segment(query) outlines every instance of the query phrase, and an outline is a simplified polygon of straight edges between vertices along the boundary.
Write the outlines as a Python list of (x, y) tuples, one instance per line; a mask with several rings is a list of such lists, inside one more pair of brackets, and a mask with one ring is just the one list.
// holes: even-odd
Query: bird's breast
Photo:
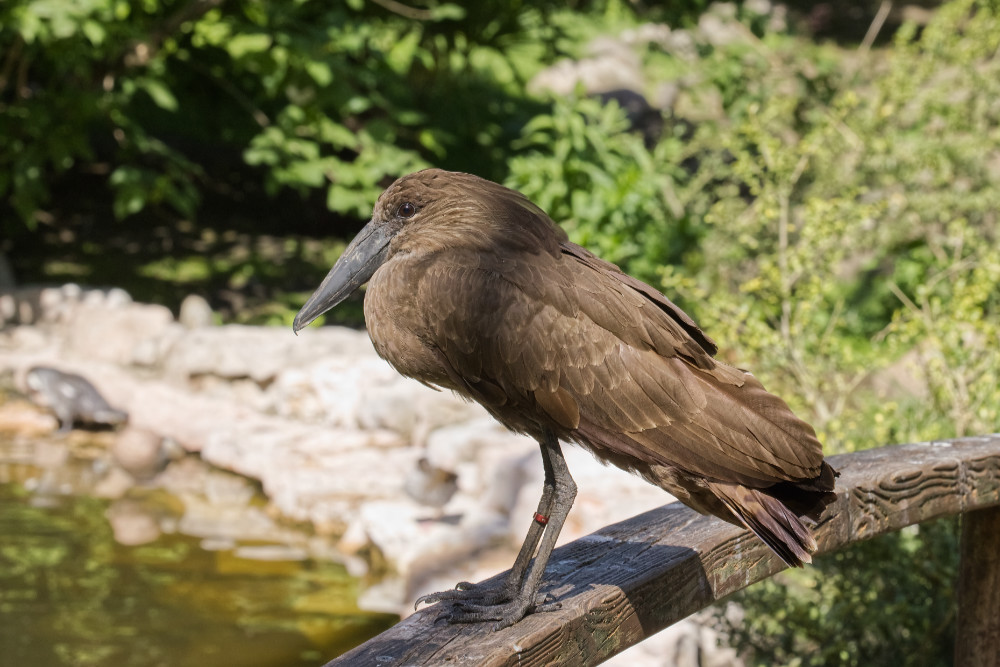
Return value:
[(426, 291), (421, 288), (421, 272), (403, 262), (390, 261), (376, 272), (369, 284), (365, 294), (364, 307), (366, 326), (376, 352), (400, 373), (425, 383), (451, 389), (455, 389), (436, 351), (436, 346), (426, 322), (436, 308), (432, 300), (419, 296)]

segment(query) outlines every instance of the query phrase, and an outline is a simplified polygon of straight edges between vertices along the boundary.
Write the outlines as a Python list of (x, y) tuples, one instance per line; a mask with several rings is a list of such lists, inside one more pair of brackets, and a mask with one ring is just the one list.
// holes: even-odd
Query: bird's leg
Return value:
[[(551, 473), (553, 491), (547, 515), (537, 516), (518, 558), (519, 561), (533, 536), (537, 540), (537, 533), (541, 533), (538, 552), (527, 571), (527, 576), (521, 580), (519, 589), (510, 601), (500, 603), (475, 604), (459, 601), (448, 619), (451, 623), (466, 622), (496, 621), (494, 631), (512, 625), (539, 607), (537, 595), (546, 566), (559, 534), (576, 496), (577, 487), (570, 474), (557, 439), (549, 434), (546, 439), (540, 443), (546, 467), (547, 479)], [(534, 551), (533, 544), (530, 551)]]
[(512, 567), (504, 581), (499, 587), (489, 587), (464, 581), (457, 584), (456, 589), (424, 595), (417, 599), (415, 606), (447, 600), (452, 601), (473, 601), (482, 605), (493, 605), (513, 600), (520, 590), (529, 565), (548, 522), (555, 493), (555, 476), (547, 447), (544, 441), (539, 443), (542, 455), (544, 474), (543, 491), (533, 520)]

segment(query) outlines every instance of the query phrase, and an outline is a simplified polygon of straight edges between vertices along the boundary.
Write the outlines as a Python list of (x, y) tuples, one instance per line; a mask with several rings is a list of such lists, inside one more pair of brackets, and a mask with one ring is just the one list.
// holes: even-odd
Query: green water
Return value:
[(165, 534), (141, 546), (123, 546), (115, 541), (107, 516), (109, 502), (84, 496), (34, 494), (18, 483), (0, 483), (0, 667), (114, 666), (121, 667), (224, 665), (228, 667), (291, 667), (320, 665), (389, 627), (397, 617), (361, 612), (355, 605), (358, 584), (338, 564), (314, 561), (261, 561), (238, 558), (233, 550), (209, 551), (201, 548), (199, 539), (175, 533)]

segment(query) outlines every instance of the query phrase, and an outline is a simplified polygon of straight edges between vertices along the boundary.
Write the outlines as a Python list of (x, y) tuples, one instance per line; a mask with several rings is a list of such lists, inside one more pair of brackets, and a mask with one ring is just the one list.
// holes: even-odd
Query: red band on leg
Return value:
[(540, 524), (545, 525), (549, 522), (549, 518), (537, 512), (534, 515), (534, 520)]

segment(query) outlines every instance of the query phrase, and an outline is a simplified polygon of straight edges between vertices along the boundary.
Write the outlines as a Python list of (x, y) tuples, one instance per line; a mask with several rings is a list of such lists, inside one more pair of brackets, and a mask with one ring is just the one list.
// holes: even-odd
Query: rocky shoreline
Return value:
[[(312, 328), (295, 337), (289, 328), (214, 325), (210, 309), (199, 297), (189, 297), (176, 320), (166, 307), (136, 303), (121, 289), (96, 290), (67, 285), (61, 287), (21, 288), (0, 293), (0, 375), (13, 390), (0, 408), (0, 430), (13, 438), (24, 462), (61, 462), (50, 452), (85, 442), (107, 449), (90, 475), (96, 494), (117, 499), (108, 515), (123, 541), (138, 541), (159, 530), (177, 530), (202, 537), (210, 547), (228, 548), (245, 536), (275, 544), (253, 555), (277, 559), (309, 556), (342, 560), (357, 577), (376, 568), (382, 576), (361, 596), (362, 607), (406, 615), (418, 595), (452, 586), (458, 580), (478, 580), (509, 567), (526, 530), (540, 493), (542, 468), (536, 443), (499, 427), (481, 407), (402, 377), (376, 356), (365, 332), (337, 327)], [(28, 369), (39, 364), (86, 376), (114, 406), (129, 412), (129, 423), (122, 431), (55, 437), (56, 420), (16, 397)], [(574, 540), (605, 525), (671, 501), (665, 493), (628, 474), (602, 466), (584, 451), (569, 446), (565, 452), (580, 491), (560, 541)], [(454, 481), (454, 493), (440, 508), (422, 504), (404, 491), (422, 459)], [(183, 500), (180, 520), (131, 511), (130, 491), (135, 485), (163, 487)], [(715, 638), (689, 620), (670, 632), (672, 651), (694, 645), (703, 658), (683, 664), (704, 664), (704, 650), (714, 651)], [(257, 484), (268, 500), (263, 508), (249, 502)], [(295, 522), (312, 526), (312, 537), (290, 529)]]

